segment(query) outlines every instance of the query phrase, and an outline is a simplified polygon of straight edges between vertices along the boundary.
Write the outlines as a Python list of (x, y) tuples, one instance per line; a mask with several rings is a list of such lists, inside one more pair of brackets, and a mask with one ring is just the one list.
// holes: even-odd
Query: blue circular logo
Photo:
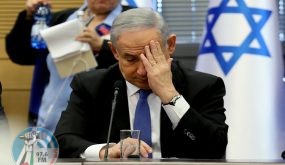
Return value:
[(51, 132), (44, 128), (38, 127), (30, 127), (23, 130), (23, 131), (18, 134), (14, 140), (12, 147), (12, 155), (16, 165), (31, 165), (35, 164), (48, 165), (54, 165), (58, 157), (59, 152), (59, 148), (57, 140)]

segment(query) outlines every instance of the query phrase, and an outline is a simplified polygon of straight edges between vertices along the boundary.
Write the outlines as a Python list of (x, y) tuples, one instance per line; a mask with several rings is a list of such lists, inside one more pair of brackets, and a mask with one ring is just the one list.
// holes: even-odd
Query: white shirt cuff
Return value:
[(173, 129), (175, 129), (181, 119), (188, 110), (190, 107), (190, 106), (187, 101), (186, 101), (182, 95), (181, 96), (177, 101), (176, 100), (175, 106), (171, 105), (162, 105), (164, 109), (171, 121), (173, 125)]
[(105, 144), (95, 144), (97, 145), (92, 145), (87, 148), (80, 156), (82, 157), (80, 158), (91, 158), (100, 159), (99, 157), (99, 153), (101, 149), (105, 146), (107, 145)]

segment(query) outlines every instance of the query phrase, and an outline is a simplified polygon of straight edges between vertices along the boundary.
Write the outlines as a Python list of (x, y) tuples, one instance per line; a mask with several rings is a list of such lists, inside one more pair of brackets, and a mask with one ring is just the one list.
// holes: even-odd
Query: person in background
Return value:
[(12, 137), (10, 133), (10, 129), (7, 116), (6, 115), (4, 111), (4, 107), (2, 104), (2, 85), (0, 80), (0, 130), (1, 134), (0, 143), (0, 149), (1, 155), (0, 164), (10, 164), (12, 160), (11, 159), (11, 154), (10, 156), (11, 150), (11, 146), (12, 140), (11, 142)]
[(6, 116), (4, 114), (4, 109), (2, 105), (2, 84), (0, 80), (0, 114), (1, 118), (2, 116)]
[(6, 115), (4, 111), (4, 108), (2, 104), (2, 84), (0, 80), (0, 130), (4, 130), (6, 129), (2, 129), (8, 127), (8, 123)]
[[(73, 76), (61, 79), (48, 52), (39, 52), (31, 47), (30, 42), (31, 27), (32, 27), (34, 21), (33, 16), (36, 7), (41, 3), (51, 5), (51, 1), (47, 0), (26, 0), (26, 9), (19, 13), (19, 15), (13, 28), (10, 33), (6, 37), (6, 50), (11, 60), (15, 63), (23, 65), (35, 65), (34, 69), (29, 110), (29, 125), (43, 127), (53, 132), (62, 111), (66, 109), (67, 101), (71, 91), (69, 84)], [(78, 9), (68, 9), (53, 13), (49, 25), (52, 26), (77, 18), (77, 11), (83, 10), (87, 16), (95, 16), (83, 33), (76, 38), (79, 41), (89, 43), (94, 52), (98, 64), (98, 68), (105, 68), (115, 63), (116, 62), (108, 46), (107, 40), (100, 37), (100, 28), (102, 25), (111, 26), (113, 19), (120, 13), (132, 7), (129, 6), (121, 6), (121, 0), (85, 0), (83, 5)]]
[[(141, 156), (156, 158), (168, 158), (172, 157), (198, 159), (218, 159), (223, 158), (226, 148), (228, 127), (225, 122), (226, 118), (224, 104), (225, 87), (222, 78), (188, 69), (172, 58), (176, 45), (176, 35), (169, 32), (166, 24), (160, 14), (148, 8), (137, 8), (123, 12), (114, 20), (111, 30), (111, 38), (109, 45), (118, 63), (106, 69), (94, 70), (76, 75), (71, 84), (73, 90), (66, 110), (62, 114), (55, 131), (55, 135), (58, 141), (60, 150), (60, 157), (68, 157), (103, 158), (105, 154), (109, 123), (112, 107), (112, 102), (114, 94), (114, 84), (120, 84), (114, 111), (113, 124), (110, 136), (109, 158), (120, 158), (120, 130), (127, 129), (136, 129), (136, 118), (143, 117), (136, 114), (140, 106), (136, 107), (141, 98), (141, 91), (148, 91), (147, 102), (149, 106), (151, 134), (150, 138), (142, 138), (140, 149)], [(140, 134), (146, 135), (146, 130)], [(143, 124), (147, 123), (146, 118)]]

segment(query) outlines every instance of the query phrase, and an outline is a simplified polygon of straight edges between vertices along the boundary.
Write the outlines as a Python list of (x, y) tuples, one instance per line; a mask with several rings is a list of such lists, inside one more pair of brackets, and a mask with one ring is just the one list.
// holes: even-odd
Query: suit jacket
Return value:
[[(227, 143), (227, 133), (228, 127), (225, 123), (226, 118), (224, 113), (225, 109), (223, 106), (223, 97), (225, 94), (225, 88), (222, 79), (211, 75), (190, 70), (185, 69), (177, 62), (172, 62), (172, 69), (174, 84), (179, 93), (183, 95), (191, 107), (182, 118), (176, 128), (173, 130), (171, 121), (163, 109), (161, 111), (160, 127), (161, 131), (160, 137), (161, 141), (161, 149), (162, 157), (195, 158), (199, 159), (222, 158), (224, 155)], [(84, 152), (86, 148), (93, 144), (106, 143), (108, 129), (111, 111), (111, 107), (114, 89), (113, 85), (116, 80), (123, 81), (123, 85), (120, 89), (117, 99), (117, 104), (115, 110), (110, 142), (119, 142), (119, 131), (122, 129), (130, 129), (127, 94), (125, 81), (120, 72), (117, 64), (116, 64), (107, 69), (97, 70), (76, 75), (71, 84), (73, 91), (71, 95), (67, 110), (63, 112), (60, 120), (55, 131), (55, 135), (59, 143), (60, 152), (60, 157), (77, 157)]]

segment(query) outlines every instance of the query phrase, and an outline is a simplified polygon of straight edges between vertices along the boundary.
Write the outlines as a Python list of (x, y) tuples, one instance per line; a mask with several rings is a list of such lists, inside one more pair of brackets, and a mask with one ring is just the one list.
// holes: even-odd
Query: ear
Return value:
[(176, 35), (174, 34), (172, 34), (168, 37), (167, 42), (167, 47), (168, 45), (167, 49), (170, 55), (171, 56), (172, 56), (175, 50), (176, 46)]
[(114, 56), (114, 58), (118, 60), (119, 58), (119, 54), (118, 54), (116, 49), (111, 41), (108, 41), (109, 48), (110, 48)]

